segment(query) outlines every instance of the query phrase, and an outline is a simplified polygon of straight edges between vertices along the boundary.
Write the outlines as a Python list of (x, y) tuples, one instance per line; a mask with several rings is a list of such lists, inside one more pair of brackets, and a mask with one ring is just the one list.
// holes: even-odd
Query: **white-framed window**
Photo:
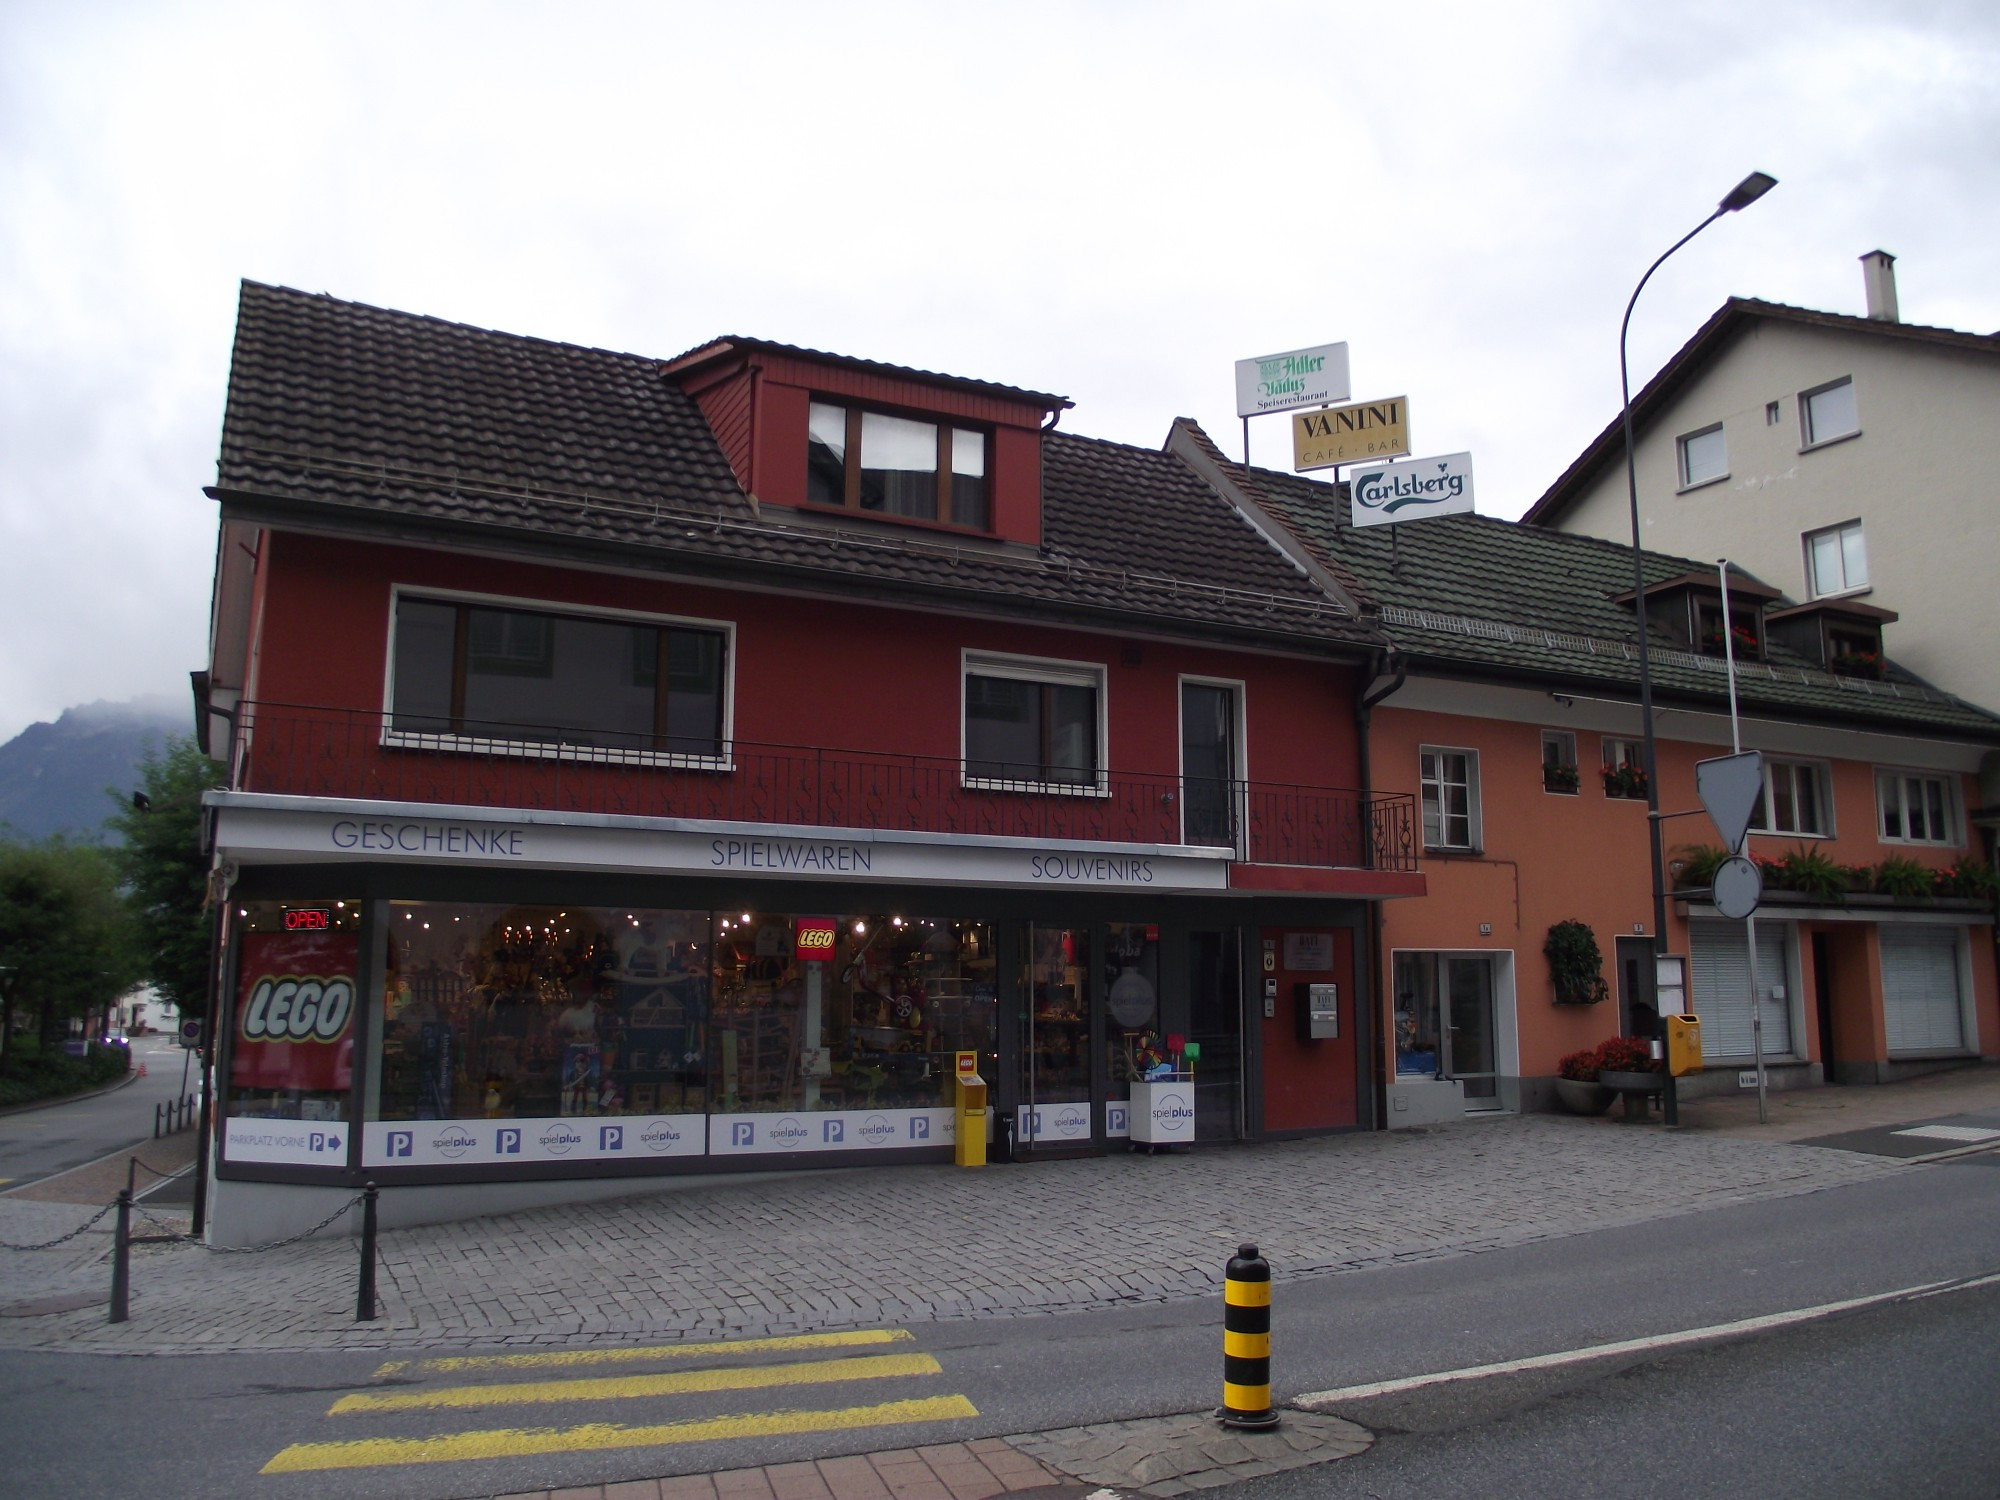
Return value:
[(1960, 842), (1957, 798), (1954, 778), (1937, 774), (1878, 768), (1876, 776), (1880, 839), (1887, 842), (1955, 845)]
[(1601, 748), (1600, 773), (1606, 797), (1646, 800), (1648, 789), (1646, 779), (1643, 741), (1610, 737), (1603, 737)]
[(1799, 403), (1803, 447), (1809, 448), (1854, 435), (1860, 432), (1856, 397), (1851, 377), (1844, 378), (1800, 394)]
[(1819, 762), (1766, 759), (1764, 767), (1764, 786), (1752, 814), (1749, 828), (1758, 832), (1822, 837), (1832, 834), (1829, 773), (1827, 767)]
[(1681, 489), (1688, 489), (1727, 477), (1729, 473), (1723, 426), (1719, 424), (1682, 436), (1677, 440)]
[(1101, 791), (1105, 786), (1102, 665), (969, 653), (963, 659), (963, 773), (966, 785), (1007, 790)]
[(869, 410), (848, 404), (816, 399), (810, 403), (807, 451), (807, 496), (810, 503), (986, 530), (991, 526), (987, 435), (981, 430)]
[(546, 757), (727, 767), (733, 628), (724, 623), (632, 615), (569, 605), (533, 606), (480, 596), (399, 592), (393, 598), (385, 743), (496, 750)]
[(1862, 523), (1858, 520), (1808, 533), (1803, 537), (1810, 594), (1824, 596), (1855, 591), (1869, 587), (1865, 541)]
[(1480, 846), (1480, 821), (1477, 751), (1426, 746), (1420, 748), (1420, 776), (1425, 848), (1429, 850), (1474, 851)]
[(1541, 731), (1541, 761), (1544, 790), (1552, 794), (1575, 795), (1580, 791), (1580, 775), (1577, 758), (1576, 736), (1573, 731), (1545, 729)]

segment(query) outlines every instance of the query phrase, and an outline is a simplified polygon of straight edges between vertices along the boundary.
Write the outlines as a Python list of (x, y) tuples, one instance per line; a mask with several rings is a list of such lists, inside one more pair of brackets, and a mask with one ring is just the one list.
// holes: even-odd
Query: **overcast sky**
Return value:
[[(1731, 293), (1859, 314), (1863, 252), (1895, 253), (1904, 320), (1986, 332), (2000, 327), (2000, 7), (1985, 2), (1635, 4), (1604, 0), (1337, 3), (637, 4), (116, 4), (3, 0), (0, 20), (0, 741), (77, 703), (185, 690), (204, 658), (215, 533), (212, 478), (240, 277), (517, 332), (665, 357), (731, 332), (1068, 394), (1067, 430), (1153, 446), (1186, 414), (1238, 455), (1232, 362), (1253, 355), (1346, 339), (1357, 397), (1408, 395), (1417, 454), (1472, 450), (1481, 511), (1517, 517), (1618, 410), (1618, 319), (1642, 270), (1752, 168), (1781, 180), (1761, 204), (1712, 226), (1653, 279), (1633, 321), (1635, 388)], [(1286, 419), (1252, 422), (1255, 461), (1289, 466)]]

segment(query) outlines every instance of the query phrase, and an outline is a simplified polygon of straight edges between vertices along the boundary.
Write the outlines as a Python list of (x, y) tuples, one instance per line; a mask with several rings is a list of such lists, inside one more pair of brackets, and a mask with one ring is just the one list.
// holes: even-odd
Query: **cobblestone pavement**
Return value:
[[(1157, 1156), (1126, 1155), (968, 1171), (943, 1165), (843, 1171), (679, 1189), (670, 1193), (383, 1232), (380, 1259), (381, 1319), (354, 1322), (356, 1249), (344, 1222), (305, 1242), (264, 1253), (216, 1252), (191, 1244), (137, 1246), (132, 1257), (130, 1322), (110, 1326), (100, 1310), (0, 1318), (0, 1346), (146, 1352), (428, 1346), (527, 1346), (585, 1341), (703, 1339), (969, 1317), (1020, 1316), (1215, 1295), (1228, 1254), (1245, 1238), (1259, 1243), (1279, 1280), (1497, 1248), (1745, 1201), (1809, 1192), (1910, 1168), (1892, 1160), (1714, 1132), (1534, 1115), (1504, 1116), (1418, 1131), (1352, 1135)], [(0, 1252), (0, 1312), (108, 1286), (109, 1217), (69, 1244), (46, 1252)], [(95, 1212), (86, 1206), (0, 1197), (0, 1240), (16, 1245), (54, 1238)], [(186, 1226), (184, 1209), (140, 1212), (134, 1232)], [(999, 1230), (1033, 1223), (1032, 1238)]]

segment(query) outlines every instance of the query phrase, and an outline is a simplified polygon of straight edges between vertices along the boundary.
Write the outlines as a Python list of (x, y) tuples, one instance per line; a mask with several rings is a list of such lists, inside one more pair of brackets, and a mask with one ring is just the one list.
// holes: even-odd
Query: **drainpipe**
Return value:
[[(1390, 683), (1378, 691), (1361, 695), (1356, 703), (1360, 777), (1364, 812), (1372, 803), (1372, 763), (1370, 737), (1372, 707), (1400, 690), (1408, 676), (1398, 664), (1394, 650), (1370, 654), (1371, 682), (1393, 667), (1395, 675)], [(1385, 991), (1382, 966), (1384, 920), (1381, 900), (1370, 902), (1368, 976), (1371, 1015), (1377, 1014)], [(1387, 1079), (1379, 1035), (1371, 1035), (1369, 1074), (1374, 1102), (1375, 1129), (1387, 1130)]]

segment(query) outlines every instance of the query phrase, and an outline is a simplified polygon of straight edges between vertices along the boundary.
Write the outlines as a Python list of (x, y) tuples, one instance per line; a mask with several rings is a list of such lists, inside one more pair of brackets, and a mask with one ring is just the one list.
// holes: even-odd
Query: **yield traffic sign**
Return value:
[(1725, 848), (1732, 854), (1740, 852), (1756, 803), (1763, 790), (1763, 758), (1761, 752), (1752, 751), (1696, 762), (1697, 793), (1722, 837)]

